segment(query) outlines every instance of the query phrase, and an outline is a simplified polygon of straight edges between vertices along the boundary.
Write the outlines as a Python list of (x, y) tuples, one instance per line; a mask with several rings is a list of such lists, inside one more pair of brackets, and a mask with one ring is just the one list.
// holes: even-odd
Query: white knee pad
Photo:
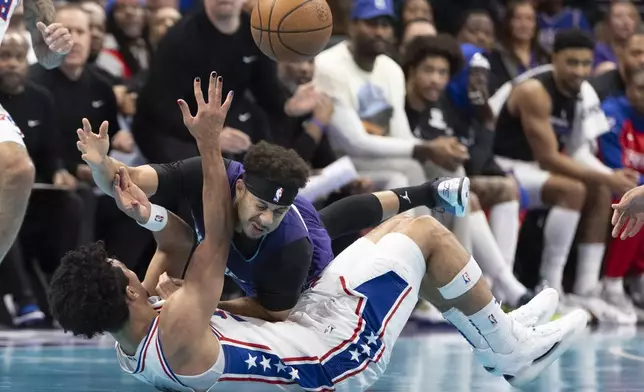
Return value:
[(449, 300), (457, 298), (465, 294), (478, 282), (482, 275), (482, 271), (472, 256), (471, 258), (461, 271), (446, 285), (438, 289), (441, 294), (445, 299)]

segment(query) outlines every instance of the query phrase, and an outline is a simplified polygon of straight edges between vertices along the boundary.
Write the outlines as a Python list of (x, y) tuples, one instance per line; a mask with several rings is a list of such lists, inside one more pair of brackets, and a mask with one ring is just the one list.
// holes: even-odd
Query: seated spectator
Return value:
[(106, 15), (104, 9), (94, 1), (83, 1), (80, 6), (83, 10), (88, 13), (90, 20), (91, 43), (90, 50), (90, 54), (88, 60), (88, 64), (94, 64), (103, 49), (106, 35)]
[(431, 6), (428, 0), (406, 0), (402, 2), (400, 14), (401, 15), (400, 19), (404, 27), (412, 21), (417, 20), (425, 20), (431, 23), (435, 22)]
[(197, 156), (198, 152), (193, 139), (185, 127), (176, 103), (177, 97), (184, 97), (189, 105), (195, 105), (192, 91), (193, 79), (199, 77), (206, 81), (213, 69), (226, 76), (224, 90), (234, 90), (236, 95), (227, 118), (227, 127), (222, 133), (222, 150), (234, 156), (244, 153), (254, 141), (271, 137), (265, 113), (282, 113), (285, 109), (292, 115), (299, 115), (297, 108), (285, 107), (285, 98), (281, 96), (274, 62), (264, 55), (255, 44), (250, 31), (250, 16), (242, 13), (242, 1), (224, 2), (216, 0), (205, 0), (194, 12), (180, 20), (165, 36), (156, 50), (147, 81), (139, 93), (132, 129), (142, 153), (151, 162), (169, 162)]
[(553, 43), (557, 32), (574, 28), (579, 29), (589, 34), (593, 33), (592, 28), (581, 10), (564, 6), (564, 0), (537, 0), (538, 7), (537, 22), (539, 33), (539, 42), (544, 49), (551, 53), (553, 47)]
[(150, 10), (148, 21), (148, 42), (153, 53), (157, 48), (160, 41), (170, 28), (176, 24), (181, 19), (181, 15), (175, 8), (166, 7)]
[(595, 47), (594, 60), (594, 74), (598, 75), (617, 68), (617, 53), (621, 53), (624, 49), (629, 39), (635, 32), (641, 21), (640, 15), (634, 5), (629, 1), (619, 1), (611, 4), (606, 16), (603, 42), (599, 42)]
[[(638, 185), (644, 184), (644, 70), (640, 69), (632, 72), (629, 76), (625, 95), (617, 97), (610, 97), (602, 103), (602, 108), (610, 120), (612, 126), (610, 132), (606, 133), (599, 138), (599, 152), (604, 164), (616, 170), (633, 170), (639, 178)], [(612, 238), (607, 252), (605, 274), (603, 284), (602, 299), (626, 311), (634, 312), (633, 302), (626, 294), (624, 287), (624, 279), (630, 273), (634, 274), (634, 283), (631, 287), (631, 292), (639, 308), (639, 320), (643, 317), (644, 299), (644, 250), (642, 246), (644, 238), (644, 232), (640, 231), (636, 236), (625, 239)]]
[[(459, 46), (451, 36), (441, 35), (436, 37), (419, 37), (411, 41), (407, 48), (403, 66), (407, 79), (407, 114), (416, 136), (428, 140), (432, 140), (441, 137), (453, 137), (469, 148), (471, 157), (481, 133), (491, 134), (490, 130), (472, 126), (467, 115), (463, 116), (454, 106), (445, 92), (450, 76), (458, 72), (462, 66), (463, 58)], [(495, 295), (514, 308), (530, 299), (529, 291), (513, 276), (513, 268), (519, 229), (519, 204), (517, 200), (518, 193), (515, 181), (499, 170), (500, 176), (482, 176), (479, 167), (475, 172), (469, 173), (472, 193), (469, 220), (472, 233), (472, 246), (473, 254), (480, 263), (484, 273), (491, 279)], [(479, 78), (474, 80), (476, 88), (487, 88), (487, 79)], [(491, 144), (487, 151), (487, 160), (492, 161)], [(489, 224), (482, 207), (490, 210)], [(487, 61), (481, 55), (479, 61)], [(415, 125), (411, 122), (419, 118)], [(474, 70), (479, 64), (474, 64)]]
[(463, 44), (468, 43), (486, 51), (490, 51), (494, 45), (495, 37), (495, 31), (493, 21), (488, 11), (475, 9), (467, 12), (462, 16), (461, 23), (456, 36), (459, 43)]
[[(46, 326), (45, 316), (38, 305), (27, 269), (29, 260), (36, 259), (47, 274), (53, 272), (64, 253), (78, 245), (78, 237), (83, 205), (82, 201), (73, 191), (77, 186), (77, 181), (64, 167), (60, 154), (60, 140), (56, 126), (53, 99), (45, 89), (27, 81), (28, 65), (27, 56), (29, 44), (21, 30), (10, 28), (6, 33), (0, 48), (0, 104), (12, 114), (12, 118), (23, 133), (26, 146), (36, 168), (36, 186), (32, 193), (22, 228), (17, 239), (0, 267), (0, 275), (13, 297), (16, 309), (14, 324), (19, 327)], [(43, 189), (43, 183), (54, 185)]]
[(499, 39), (488, 57), (490, 62), (494, 88), (498, 87), (528, 70), (537, 66), (549, 63), (549, 54), (539, 45), (536, 27), (536, 12), (531, 0), (513, 0), (508, 5), (507, 12), (500, 29)]
[[(512, 172), (527, 196), (529, 209), (551, 207), (544, 224), (544, 246), (539, 276), (550, 286), (562, 291), (562, 277), (567, 258), (579, 227), (578, 261), (573, 291), (575, 295), (567, 295), (563, 304), (582, 306), (604, 321), (631, 322), (631, 317), (597, 298), (597, 290), (605, 248), (606, 231), (610, 217), (611, 192), (621, 194), (636, 185), (629, 172), (610, 170), (591, 153), (589, 134), (599, 134), (609, 127), (601, 110), (594, 106), (594, 93), (584, 81), (591, 73), (594, 41), (579, 30), (568, 30), (558, 34), (555, 41), (552, 67), (541, 67), (523, 75), (523, 79), (506, 83), (493, 98), (498, 104), (495, 110), (498, 114), (494, 147), (497, 162), (504, 170)], [(582, 122), (575, 119), (582, 106), (587, 114)]]
[(402, 30), (402, 34), (399, 41), (400, 45), (400, 51), (402, 52), (406, 44), (414, 38), (418, 36), (436, 36), (437, 34), (436, 29), (432, 23), (424, 19), (415, 19), (406, 23)]
[[(277, 143), (285, 147), (294, 149), (311, 167), (314, 171), (306, 187), (301, 190), (299, 194), (312, 202), (324, 200), (332, 193), (343, 189), (343, 194), (368, 192), (369, 181), (365, 179), (358, 179), (355, 168), (348, 156), (339, 163), (326, 134), (333, 112), (333, 102), (330, 97), (324, 94), (317, 93), (312, 85), (310, 85), (312, 108), (310, 112), (296, 118), (290, 117), (285, 114), (271, 119), (271, 128), (280, 130), (276, 138)], [(315, 66), (313, 60), (296, 63), (290, 63), (282, 62), (278, 63), (278, 76), (287, 96), (291, 98), (299, 86), (309, 84), (313, 78)]]
[(464, 153), (451, 150), (457, 148), (452, 142), (445, 140), (426, 142), (413, 137), (404, 110), (405, 81), (401, 68), (390, 58), (382, 54), (392, 45), (393, 36), (392, 19), (394, 15), (391, 3), (387, 1), (384, 8), (378, 8), (367, 0), (361, 0), (354, 3), (349, 40), (324, 51), (316, 57), (314, 82), (317, 88), (334, 99), (334, 111), (328, 135), (332, 144), (340, 153), (349, 155), (360, 173), (372, 179), (377, 189), (396, 188), (423, 184), (426, 180), (423, 164), (431, 159), (443, 160), (455, 168), (464, 160)]
[(67, 5), (58, 9), (56, 21), (68, 26), (74, 40), (74, 46), (59, 68), (48, 70), (37, 64), (30, 68), (30, 79), (45, 87), (54, 95), (56, 113), (56, 122), (59, 129), (62, 143), (62, 156), (67, 170), (81, 180), (91, 180), (89, 169), (81, 160), (76, 147), (76, 130), (80, 126), (82, 118), (88, 118), (94, 127), (98, 127), (104, 119), (109, 119), (112, 144), (115, 149), (125, 152), (131, 152), (133, 148), (133, 140), (128, 131), (120, 131), (117, 119), (117, 108), (115, 96), (109, 84), (91, 68), (87, 66), (91, 42), (89, 26), (89, 16), (78, 5)]
[(104, 48), (96, 61), (96, 65), (104, 69), (116, 78), (129, 79), (144, 70), (148, 69), (150, 62), (150, 54), (146, 39), (145, 10), (143, 4), (140, 0), (116, 0), (107, 11), (107, 29), (108, 34), (105, 39)]
[(619, 54), (617, 68), (593, 77), (590, 81), (600, 100), (602, 101), (611, 96), (620, 96), (625, 94), (626, 82), (625, 84), (626, 75), (638, 69), (644, 68), (644, 29), (640, 25), (637, 30), (631, 35), (627, 41), (623, 51)]

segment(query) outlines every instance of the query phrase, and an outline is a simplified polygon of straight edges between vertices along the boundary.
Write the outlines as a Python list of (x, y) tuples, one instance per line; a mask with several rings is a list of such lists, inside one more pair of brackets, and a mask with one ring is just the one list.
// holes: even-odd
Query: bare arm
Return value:
[(26, 211), (32, 186), (34, 182), (35, 168), (24, 147), (12, 142), (6, 142), (0, 144), (0, 177), (0, 264), (16, 239)]
[(599, 172), (588, 167), (559, 152), (557, 140), (550, 121), (551, 99), (541, 84), (537, 81), (526, 81), (515, 88), (510, 98), (510, 105), (515, 107), (521, 118), (521, 123), (535, 159), (543, 169), (581, 180), (587, 183), (596, 183), (606, 181), (606, 174)]
[[(56, 14), (54, 6), (51, 0), (23, 0), (24, 14), (24, 22), (26, 27), (30, 33), (32, 41), (33, 48), (39, 63), (45, 68), (50, 69), (60, 66), (66, 54), (51, 50), (49, 45), (45, 40), (41, 31), (37, 26), (39, 22), (43, 23), (48, 29), (54, 23)], [(71, 37), (66, 30), (60, 34), (67, 34), (71, 43)], [(55, 23), (54, 27), (57, 27)]]
[(150, 165), (145, 165), (133, 167), (129, 167), (117, 160), (106, 155), (103, 160), (98, 164), (87, 162), (92, 172), (92, 176), (96, 185), (107, 195), (113, 196), (112, 187), (113, 180), (120, 167), (124, 167), (127, 171), (133, 183), (143, 190), (147, 196), (151, 196), (156, 193), (158, 186), (158, 178), (157, 173)]
[(252, 317), (272, 322), (283, 321), (287, 318), (291, 311), (290, 309), (282, 311), (268, 311), (253, 297), (242, 297), (236, 299), (225, 301), (219, 303), (219, 308), (239, 316)]
[(150, 295), (156, 295), (156, 287), (160, 276), (165, 272), (171, 277), (180, 278), (191, 253), (194, 242), (194, 238), (192, 230), (183, 220), (171, 212), (168, 213), (168, 222), (165, 228), (161, 231), (153, 232), (157, 247), (156, 251), (146, 272), (144, 280), (142, 284)]
[(212, 365), (219, 354), (219, 346), (209, 327), (211, 318), (217, 307), (222, 291), (229, 248), (233, 232), (233, 217), (232, 204), (224, 162), (221, 158), (221, 149), (219, 143), (219, 134), (223, 128), (224, 120), (232, 99), (232, 94), (228, 96), (225, 103), (221, 105), (221, 95), (222, 81), (211, 76), (208, 92), (208, 103), (205, 103), (199, 80), (195, 80), (194, 91), (198, 106), (197, 115), (193, 118), (185, 101), (179, 100), (186, 126), (195, 138), (202, 157), (204, 183), (202, 192), (204, 213), (205, 236), (193, 254), (185, 276), (183, 286), (169, 298), (164, 306), (159, 330), (171, 366), (197, 360), (202, 360)]

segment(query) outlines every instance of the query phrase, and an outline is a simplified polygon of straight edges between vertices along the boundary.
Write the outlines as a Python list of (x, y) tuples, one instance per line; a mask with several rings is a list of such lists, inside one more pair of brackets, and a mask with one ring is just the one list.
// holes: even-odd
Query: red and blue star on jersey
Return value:
[[(257, 382), (283, 385), (296, 384), (308, 391), (333, 391), (336, 384), (365, 370), (370, 364), (379, 362), (385, 350), (383, 339), (388, 323), (403, 301), (411, 291), (411, 286), (394, 272), (389, 272), (363, 283), (355, 289), (349, 288), (342, 277), (341, 282), (346, 294), (360, 298), (355, 311), (358, 319), (353, 335), (319, 357), (282, 358), (275, 354), (271, 348), (262, 344), (239, 341), (226, 337), (212, 325), (212, 330), (219, 339), (225, 358), (225, 368), (219, 382), (234, 381)], [(156, 342), (155, 347), (161, 359), (164, 372), (169, 379), (185, 387), (171, 370), (164, 357), (160, 342)], [(142, 355), (135, 373), (143, 371), (145, 364), (145, 354), (150, 344), (146, 341), (143, 345)], [(231, 317), (231, 313), (221, 312), (220, 317)], [(244, 322), (243, 318), (234, 318), (240, 322)], [(155, 320), (151, 333), (154, 332)]]

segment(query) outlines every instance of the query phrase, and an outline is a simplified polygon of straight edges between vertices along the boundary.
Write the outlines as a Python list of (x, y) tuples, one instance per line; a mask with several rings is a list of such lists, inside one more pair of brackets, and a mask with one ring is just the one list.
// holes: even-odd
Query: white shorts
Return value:
[[(323, 332), (321, 345), (315, 354), (326, 371), (327, 385), (330, 380), (336, 391), (364, 391), (376, 382), (383, 374), (389, 361), (394, 344), (405, 326), (417, 302), (419, 289), (426, 270), (426, 264), (420, 248), (408, 237), (399, 233), (389, 233), (376, 244), (364, 238), (358, 240), (344, 251), (329, 265), (313, 288), (304, 293), (289, 320)], [(302, 385), (308, 390), (315, 390), (323, 385)]]
[(7, 142), (13, 142), (25, 147), (24, 140), (23, 141), (24, 136), (13, 120), (7, 112), (0, 107), (0, 143)]
[(530, 162), (515, 160), (508, 158), (496, 156), (495, 160), (502, 170), (512, 173), (516, 180), (526, 193), (528, 197), (527, 208), (533, 208), (545, 206), (542, 200), (542, 190), (544, 185), (551, 175), (549, 172), (542, 170), (537, 162)]

